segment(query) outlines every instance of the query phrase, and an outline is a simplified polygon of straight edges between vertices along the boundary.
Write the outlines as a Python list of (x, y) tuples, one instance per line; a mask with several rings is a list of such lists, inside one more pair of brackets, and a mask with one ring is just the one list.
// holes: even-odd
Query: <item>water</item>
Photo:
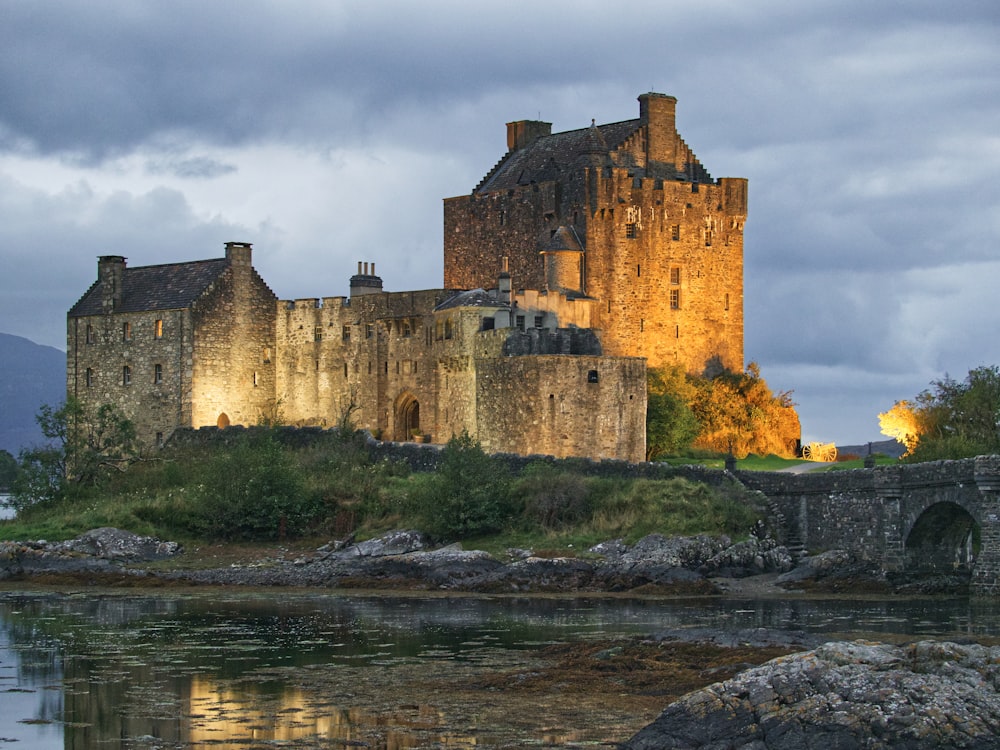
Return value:
[(70, 594), (0, 590), (0, 743), (18, 741), (29, 748), (164, 748), (210, 746), (214, 748), (327, 747), (362, 741), (377, 747), (494, 747), (509, 741), (558, 744), (580, 739), (571, 726), (553, 727), (553, 721), (574, 722), (555, 695), (544, 698), (545, 705), (498, 704), (508, 699), (481, 687), (481, 676), (519, 668), (529, 674), (540, 649), (554, 643), (575, 643), (689, 627), (793, 629), (836, 637), (989, 639), (1000, 636), (1000, 604), (953, 599), (917, 600), (658, 600), (412, 596), (363, 596), (217, 591), (208, 593), (151, 595), (88, 591)]

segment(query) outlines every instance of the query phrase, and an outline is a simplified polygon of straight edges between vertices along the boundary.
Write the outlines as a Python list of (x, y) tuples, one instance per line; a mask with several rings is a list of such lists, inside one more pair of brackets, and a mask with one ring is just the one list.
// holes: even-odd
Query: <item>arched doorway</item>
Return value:
[(225, 412), (219, 414), (217, 421), (217, 426), (220, 430), (226, 428), (230, 426), (230, 420), (228, 416)]
[(941, 502), (930, 506), (919, 516), (907, 536), (905, 544), (906, 559), (905, 570), (912, 573), (940, 573), (970, 570), (979, 552), (980, 544), (980, 527), (973, 517), (960, 505), (950, 502)]
[(398, 399), (395, 414), (395, 431), (394, 440), (399, 441), (410, 440), (421, 433), (420, 422), (420, 408), (419, 403), (412, 393), (403, 393)]

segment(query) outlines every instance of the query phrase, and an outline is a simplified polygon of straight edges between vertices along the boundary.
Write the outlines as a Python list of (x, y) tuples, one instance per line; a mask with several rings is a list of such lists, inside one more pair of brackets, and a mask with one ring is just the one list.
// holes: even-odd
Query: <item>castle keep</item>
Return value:
[(132, 419), (145, 443), (161, 443), (178, 427), (248, 425), (268, 421), (332, 426), (345, 421), (388, 439), (442, 442), (466, 430), (488, 451), (643, 460), (645, 455), (646, 365), (679, 364), (698, 374), (721, 367), (742, 370), (742, 229), (746, 211), (746, 180), (729, 178), (714, 182), (674, 130), (674, 98), (646, 93), (638, 119), (554, 135), (546, 122), (509, 123), (507, 153), (470, 195), (445, 200), (445, 289), (385, 292), (373, 263), (359, 263), (347, 296), (279, 301), (252, 266), (252, 248), (248, 243), (228, 242), (224, 258), (130, 268), (122, 255), (100, 257), (97, 280), (67, 314), (67, 391), (89, 405), (115, 403)]

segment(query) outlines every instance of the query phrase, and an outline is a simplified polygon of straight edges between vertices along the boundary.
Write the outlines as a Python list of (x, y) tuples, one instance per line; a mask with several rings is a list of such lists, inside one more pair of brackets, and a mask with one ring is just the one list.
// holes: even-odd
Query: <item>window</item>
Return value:
[(445, 320), (444, 331), (444, 336), (446, 340), (451, 339), (453, 334), (452, 331), (452, 322), (450, 318)]
[(499, 222), (500, 226), (506, 225), (507, 216), (505, 210), (501, 210), (499, 213)]
[(125, 343), (131, 341), (132, 337), (132, 331), (130, 322), (124, 322), (122, 329), (122, 339)]
[(349, 373), (348, 367), (348, 363), (345, 361), (343, 366), (344, 376), (346, 379), (348, 376), (348, 371)]
[(680, 289), (671, 289), (669, 298), (670, 300), (670, 308), (674, 310), (680, 309)]
[(95, 332), (93, 325), (88, 323), (86, 327), (86, 344), (94, 344), (96, 339)]
[(162, 448), (164, 444), (164, 437), (163, 432), (156, 432), (155, 440), (157, 448)]
[(633, 239), (637, 237), (637, 223), (626, 223), (625, 228), (626, 238)]
[(412, 333), (411, 324), (410, 320), (404, 320), (402, 323), (402, 336), (406, 338), (410, 337)]
[(676, 224), (671, 226), (671, 239), (675, 241), (680, 240), (680, 226)]
[(708, 247), (712, 245), (712, 230), (705, 230), (705, 246)]
[(517, 315), (515, 319), (516, 328), (520, 331), (525, 331), (525, 315)]
[(94, 383), (94, 372), (92, 368), (87, 368), (85, 372), (85, 383), (86, 387), (93, 387)]
[(344, 325), (342, 328), (342, 341), (347, 342), (351, 341), (351, 325)]
[(365, 339), (371, 339), (374, 335), (374, 325), (368, 322), (365, 327)]
[(672, 267), (670, 270), (670, 284), (675, 286), (680, 284), (680, 267)]
[(259, 386), (258, 385), (258, 373), (257, 371), (253, 371), (252, 376), (252, 385), (255, 387)]
[(131, 379), (131, 369), (129, 365), (124, 365), (122, 372), (122, 385), (126, 386), (130, 385)]
[(270, 347), (264, 346), (262, 352), (262, 359), (263, 363), (267, 364), (271, 362), (271, 352)]
[(597, 370), (589, 370), (587, 377), (587, 383), (599, 383), (599, 375)]
[(641, 264), (637, 264), (637, 277), (641, 277)]
[(154, 364), (154, 369), (153, 380), (154, 384), (161, 384), (163, 381), (163, 372), (161, 364)]
[(730, 308), (730, 300), (729, 295), (727, 292), (724, 296), (724, 308), (727, 312)]
[(314, 342), (321, 342), (323, 339), (323, 331), (322, 326), (314, 326)]
[(159, 339), (163, 337), (163, 319), (156, 319), (154, 322), (154, 338)]
[(543, 328), (543, 316), (537, 314), (534, 318), (534, 328)]
[(482, 320), (482, 330), (485, 331), (490, 330), (494, 330), (495, 326), (495, 321), (493, 317), (484, 317)]

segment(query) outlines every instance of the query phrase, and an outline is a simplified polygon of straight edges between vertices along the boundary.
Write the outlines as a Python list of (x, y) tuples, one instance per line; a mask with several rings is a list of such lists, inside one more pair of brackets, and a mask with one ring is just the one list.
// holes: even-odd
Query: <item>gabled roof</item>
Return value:
[(518, 186), (558, 179), (561, 173), (569, 170), (582, 155), (590, 155), (601, 152), (606, 154), (618, 147), (641, 126), (641, 120), (636, 119), (542, 136), (527, 146), (509, 152), (493, 171), (478, 187), (476, 192), (488, 192), (496, 190), (512, 189)]
[[(115, 309), (115, 313), (178, 309), (188, 308), (219, 278), (229, 265), (227, 258), (129, 268), (125, 267), (121, 302)], [(99, 281), (94, 283), (78, 302), (68, 312), (69, 318), (103, 314), (101, 286)]]
[(504, 308), (510, 306), (505, 303), (501, 302), (492, 296), (485, 290), (480, 288), (458, 292), (444, 301), (435, 308), (434, 312), (463, 307), (485, 307)]

